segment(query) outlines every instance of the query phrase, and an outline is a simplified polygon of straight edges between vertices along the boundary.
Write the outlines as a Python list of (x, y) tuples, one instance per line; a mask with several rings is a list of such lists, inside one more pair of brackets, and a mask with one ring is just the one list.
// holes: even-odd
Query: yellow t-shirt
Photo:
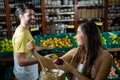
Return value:
[(16, 53), (29, 53), (29, 52), (26, 47), (27, 43), (32, 40), (34, 40), (29, 30), (21, 27), (17, 27), (17, 28), (13, 36), (12, 41), (14, 51), (14, 55)]
[(34, 40), (29, 30), (28, 29), (20, 28), (22, 27), (17, 27), (17, 28), (13, 36), (12, 41), (13, 47), (14, 49), (14, 67), (13, 71), (17, 80), (37, 80), (38, 76), (38, 64), (35, 64), (27, 66), (23, 66), (21, 67), (18, 62), (17, 59), (17, 57), (15, 55), (17, 53), (26, 53), (27, 54), (27, 58), (33, 58), (34, 56), (27, 50), (26, 45), (29, 41)]

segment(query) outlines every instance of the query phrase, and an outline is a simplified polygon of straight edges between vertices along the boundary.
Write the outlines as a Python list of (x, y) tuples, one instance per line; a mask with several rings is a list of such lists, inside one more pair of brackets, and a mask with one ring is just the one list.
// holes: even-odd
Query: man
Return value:
[[(32, 25), (35, 21), (34, 10), (34, 6), (31, 4), (22, 4), (24, 5), (19, 5), (17, 8), (15, 14), (16, 12), (16, 16), (18, 16), (20, 23), (17, 28), (13, 36), (12, 41), (13, 46), (14, 50), (14, 69), (13, 71), (17, 80), (37, 80), (38, 78), (38, 64), (37, 64), (38, 62), (30, 52), (30, 51), (27, 50), (26, 46), (28, 42), (33, 41), (34, 41), (34, 40), (29, 30), (31, 23)], [(51, 47), (50, 46), (46, 47), (44, 47), (36, 46), (36, 50), (40, 51), (39, 50), (47, 49), (51, 49)]]

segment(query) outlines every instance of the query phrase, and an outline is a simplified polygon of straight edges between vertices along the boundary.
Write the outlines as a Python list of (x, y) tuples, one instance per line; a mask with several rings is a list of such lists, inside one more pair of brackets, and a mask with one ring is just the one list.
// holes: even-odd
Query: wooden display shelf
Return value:
[[(0, 63), (4, 63), (11, 62), (13, 63), (13, 57), (9, 57), (11, 58), (0, 58)], [(107, 51), (109, 52), (113, 52), (115, 56), (116, 55), (118, 54), (116, 53), (120, 51), (120, 48), (108, 48)], [(56, 55), (61, 56), (65, 53), (61, 53)]]
[(117, 56), (117, 52), (119, 52), (120, 50), (120, 48), (108, 48), (107, 51), (109, 52), (113, 52), (115, 56)]
[[(3, 63), (10, 63), (8, 62), (13, 63), (13, 57), (8, 57), (10, 58), (0, 58), (0, 64)], [(66, 53), (59, 53), (55, 55), (61, 56), (65, 54)]]
[(0, 62), (6, 62), (13, 61), (13, 58), (0, 58)]
[(116, 52), (120, 51), (120, 48), (108, 48), (107, 51), (112, 52)]
[(13, 64), (13, 58), (12, 57), (10, 58), (0, 58), (0, 66), (13, 66), (14, 62)]

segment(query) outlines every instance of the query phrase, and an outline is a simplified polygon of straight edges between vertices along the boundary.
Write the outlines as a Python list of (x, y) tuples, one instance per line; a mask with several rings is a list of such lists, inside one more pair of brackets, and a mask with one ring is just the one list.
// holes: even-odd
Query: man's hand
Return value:
[(55, 54), (47, 54), (49, 55), (45, 55), (44, 57), (52, 61), (56, 59), (57, 58), (59, 57)]
[(50, 45), (46, 47), (46, 50), (49, 50), (54, 48)]
[(29, 42), (28, 42), (26, 46), (29, 51), (34, 51), (35, 47), (36, 49), (34, 42), (35, 41), (31, 41)]

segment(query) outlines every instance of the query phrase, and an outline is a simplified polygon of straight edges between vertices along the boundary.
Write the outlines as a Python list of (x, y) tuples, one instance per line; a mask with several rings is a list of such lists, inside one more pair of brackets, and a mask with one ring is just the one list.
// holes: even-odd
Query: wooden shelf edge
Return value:
[(13, 60), (12, 56), (11, 58), (0, 58), (0, 62), (6, 62), (13, 61)]
[(108, 48), (107, 51), (110, 52), (116, 52), (120, 51), (120, 48)]

